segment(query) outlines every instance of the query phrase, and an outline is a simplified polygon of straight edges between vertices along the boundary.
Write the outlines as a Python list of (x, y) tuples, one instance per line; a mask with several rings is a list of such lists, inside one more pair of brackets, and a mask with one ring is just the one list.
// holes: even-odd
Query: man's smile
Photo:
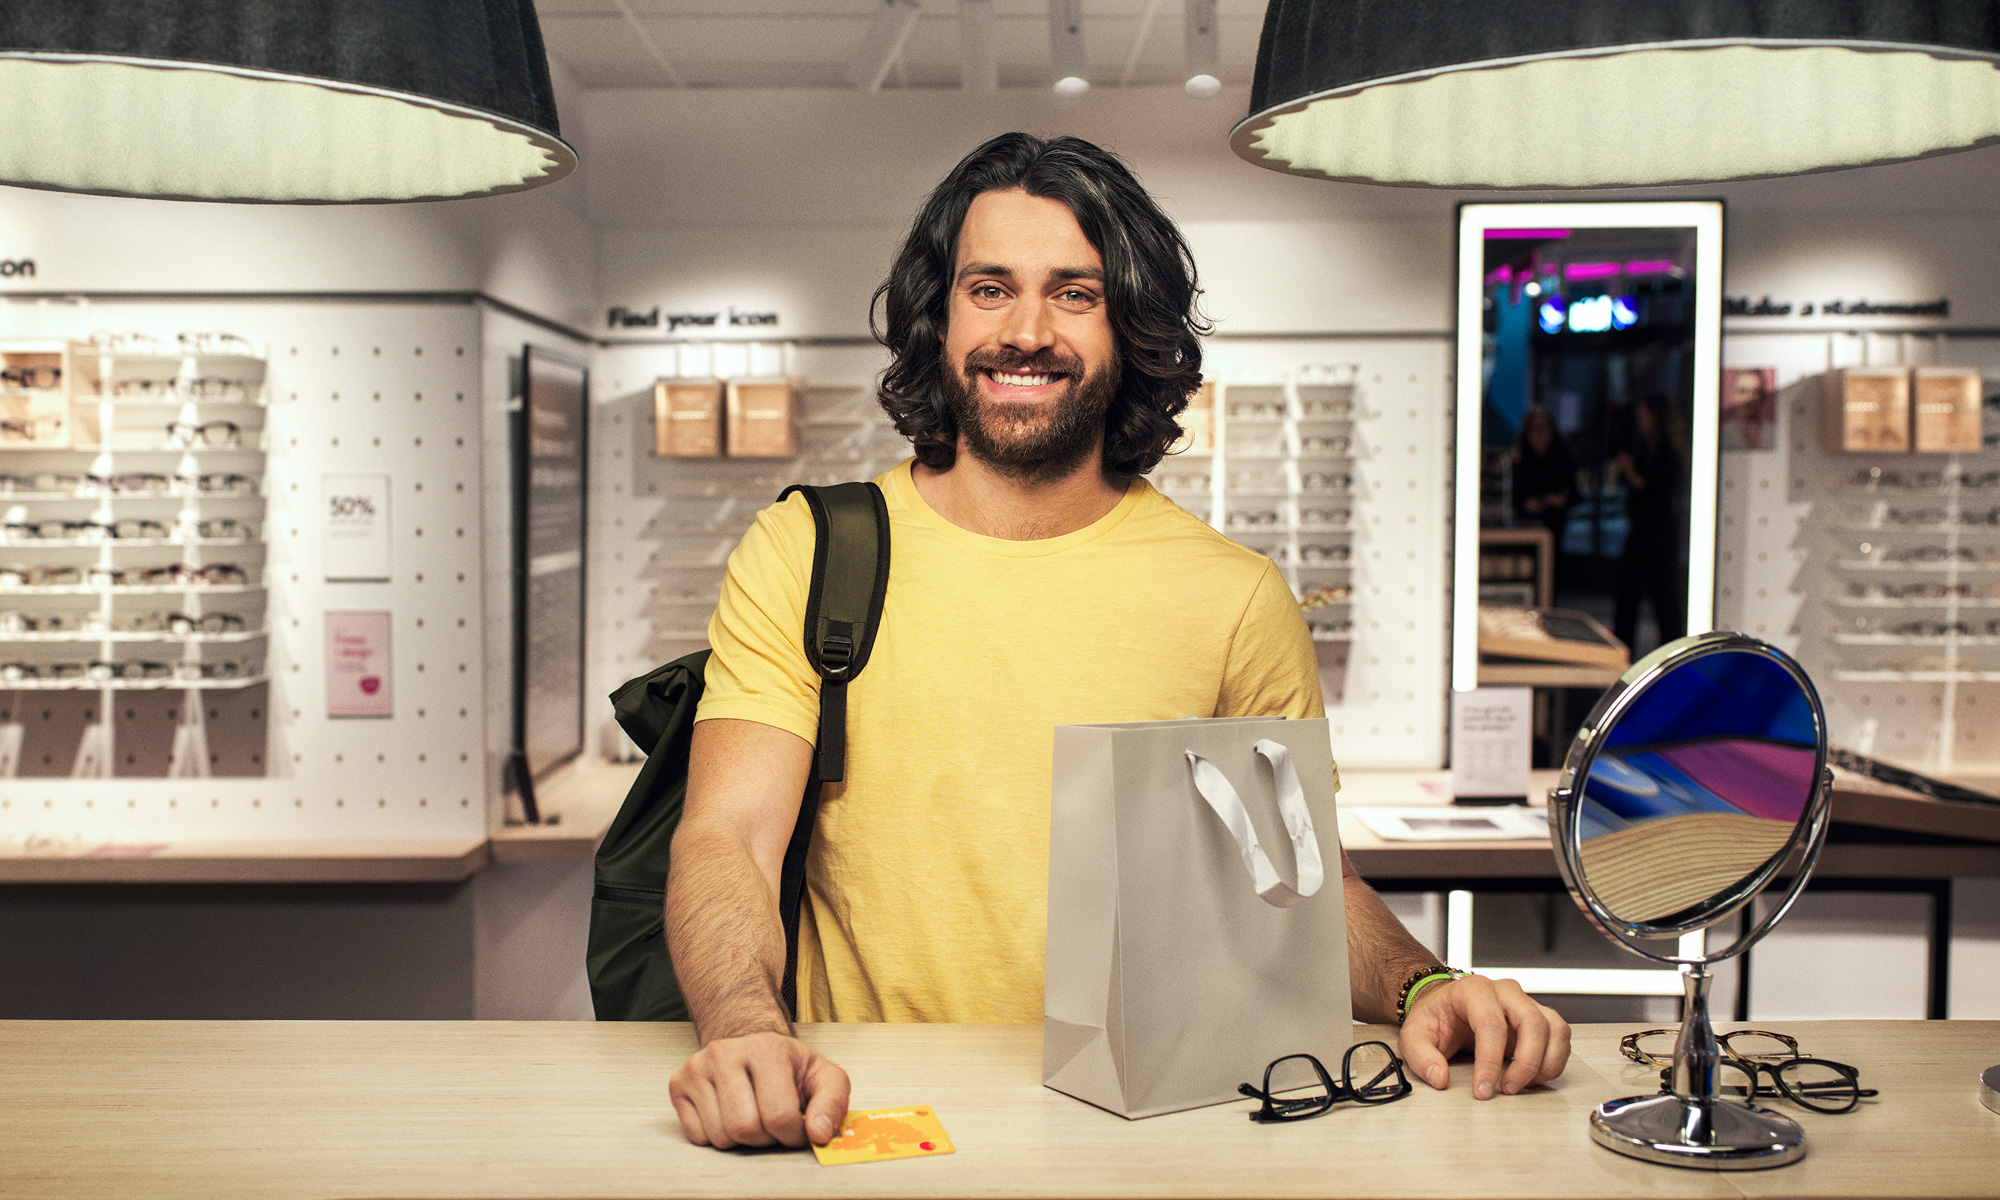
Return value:
[(1055, 372), (1022, 372), (989, 368), (980, 370), (995, 397), (1005, 399), (1034, 399), (1044, 390), (1064, 384), (1069, 380), (1068, 374)]

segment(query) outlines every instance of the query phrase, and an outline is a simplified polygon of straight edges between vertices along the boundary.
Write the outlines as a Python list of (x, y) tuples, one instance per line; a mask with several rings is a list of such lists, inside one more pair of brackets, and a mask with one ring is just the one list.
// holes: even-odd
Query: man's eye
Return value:
[(1003, 290), (996, 285), (990, 284), (979, 285), (972, 289), (972, 296), (981, 299), (998, 299), (1004, 296)]

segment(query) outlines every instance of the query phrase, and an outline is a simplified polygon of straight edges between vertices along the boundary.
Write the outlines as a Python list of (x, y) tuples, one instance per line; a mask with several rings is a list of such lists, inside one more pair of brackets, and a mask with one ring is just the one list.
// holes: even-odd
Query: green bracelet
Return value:
[(1398, 1016), (1399, 1024), (1405, 1021), (1420, 992), (1434, 982), (1455, 980), (1465, 977), (1471, 973), (1448, 967), (1441, 967), (1417, 975), (1406, 984), (1398, 1005)]

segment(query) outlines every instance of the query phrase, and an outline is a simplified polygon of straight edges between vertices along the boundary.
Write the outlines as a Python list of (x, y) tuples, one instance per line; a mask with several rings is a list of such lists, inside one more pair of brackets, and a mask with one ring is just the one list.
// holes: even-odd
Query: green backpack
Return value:
[[(586, 967), (598, 1020), (689, 1020), (664, 937), (663, 908), (670, 844), (685, 802), (691, 737), (710, 651), (703, 649), (619, 686), (611, 696), (621, 728), (650, 753), (597, 851)], [(808, 660), (822, 678), (819, 723), (812, 768), (783, 864), (779, 902), (787, 944), (782, 996), (788, 1011), (796, 1014), (797, 925), (805, 887), (804, 870), (822, 783), (844, 778), (847, 686), (865, 666), (879, 625), (889, 572), (889, 523), (883, 495), (874, 483), (787, 487), (780, 501), (795, 491), (805, 495), (814, 517), (816, 541), (803, 635)]]

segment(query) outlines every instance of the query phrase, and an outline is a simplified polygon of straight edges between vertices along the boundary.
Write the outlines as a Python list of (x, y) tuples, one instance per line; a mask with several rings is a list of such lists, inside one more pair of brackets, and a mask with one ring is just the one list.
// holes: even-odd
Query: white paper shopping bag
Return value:
[(1235, 718), (1060, 727), (1055, 731), (1044, 1031), (1044, 1081), (1056, 1090), (1134, 1119), (1238, 1098), (1237, 1084), (1257, 1080), (1268, 1062), (1298, 1052), (1336, 1061), (1351, 1042), (1351, 1011), (1335, 800), (1337, 789), (1325, 719)]

